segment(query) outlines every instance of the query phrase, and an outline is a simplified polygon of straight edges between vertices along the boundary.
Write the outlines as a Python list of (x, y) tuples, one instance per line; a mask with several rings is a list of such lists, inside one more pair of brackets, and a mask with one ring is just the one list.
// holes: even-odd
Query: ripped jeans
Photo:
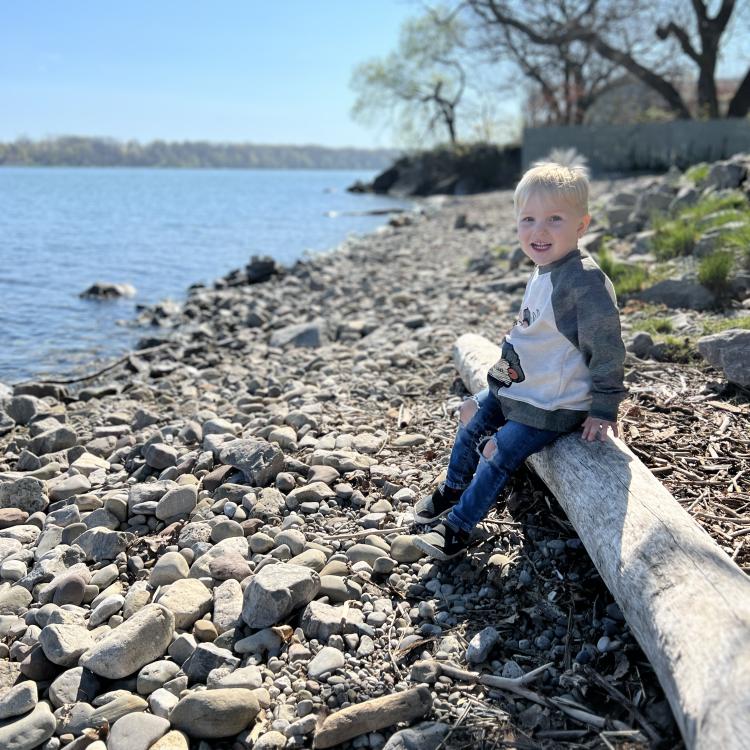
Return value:
[[(485, 389), (473, 397), (479, 408), (467, 424), (460, 423), (451, 454), (445, 482), (446, 487), (464, 490), (460, 500), (451, 510), (446, 520), (449, 526), (456, 531), (470, 532), (488, 513), (510, 477), (526, 458), (552, 442), (563, 433), (557, 431), (540, 429), (505, 419), (498, 399)], [(486, 458), (482, 451), (489, 440), (494, 440), (496, 449), (490, 459)]]

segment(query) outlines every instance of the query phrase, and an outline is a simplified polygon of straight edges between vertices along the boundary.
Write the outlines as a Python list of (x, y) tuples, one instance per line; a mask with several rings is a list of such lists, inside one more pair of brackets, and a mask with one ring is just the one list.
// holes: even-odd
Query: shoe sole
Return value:
[(425, 525), (428, 524), (433, 524), (449, 514), (452, 508), (449, 508), (437, 515), (431, 516), (419, 515), (415, 509), (413, 519), (414, 517), (414, 522)]
[(450, 555), (446, 554), (445, 551), (431, 544), (424, 539), (419, 537), (413, 539), (414, 545), (419, 549), (432, 557), (440, 561), (447, 561), (463, 555), (467, 551), (466, 548), (461, 549)]

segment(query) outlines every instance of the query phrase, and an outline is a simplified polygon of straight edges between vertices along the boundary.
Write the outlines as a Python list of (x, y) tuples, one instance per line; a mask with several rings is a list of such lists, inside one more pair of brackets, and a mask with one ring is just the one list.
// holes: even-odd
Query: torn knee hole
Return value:
[(466, 425), (469, 423), (478, 410), (478, 406), (475, 400), (471, 398), (468, 398), (459, 406), (459, 413), (461, 424)]
[(491, 459), (497, 450), (497, 446), (494, 439), (489, 439), (485, 444), (482, 450), (482, 454), (486, 459)]

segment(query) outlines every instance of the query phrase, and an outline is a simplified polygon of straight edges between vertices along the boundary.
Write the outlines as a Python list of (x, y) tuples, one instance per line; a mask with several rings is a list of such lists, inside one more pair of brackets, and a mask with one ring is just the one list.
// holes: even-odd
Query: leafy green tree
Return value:
[(384, 58), (376, 58), (362, 63), (355, 68), (351, 78), (351, 85), (357, 96), (351, 112), (354, 119), (368, 125), (382, 119), (393, 125), (407, 141), (422, 142), (426, 139), (441, 140), (446, 136), (451, 143), (457, 143), (457, 110), (466, 89), (466, 74), (460, 58), (460, 50), (464, 27), (458, 16), (429, 12), (423, 16), (406, 21), (402, 28), (397, 49)]

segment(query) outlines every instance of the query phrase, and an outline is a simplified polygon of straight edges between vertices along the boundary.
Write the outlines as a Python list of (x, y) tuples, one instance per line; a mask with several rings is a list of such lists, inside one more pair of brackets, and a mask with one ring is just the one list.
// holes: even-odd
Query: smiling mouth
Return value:
[(531, 243), (532, 248), (537, 251), (545, 251), (551, 248), (552, 244), (550, 243)]

